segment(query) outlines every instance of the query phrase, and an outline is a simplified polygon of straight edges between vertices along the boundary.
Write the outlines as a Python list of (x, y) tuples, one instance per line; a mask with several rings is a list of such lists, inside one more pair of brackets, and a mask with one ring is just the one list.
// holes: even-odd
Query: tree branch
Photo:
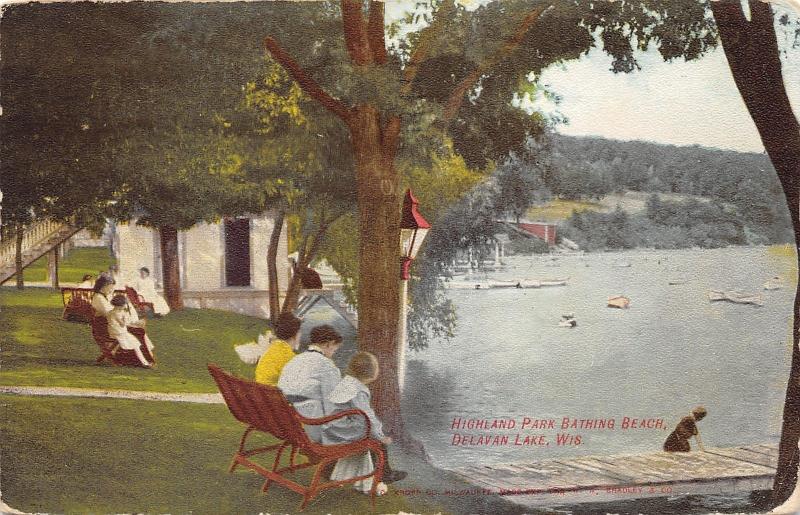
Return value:
[(304, 266), (308, 266), (313, 260), (320, 249), (320, 246), (326, 235), (327, 231), (333, 223), (344, 215), (344, 212), (340, 212), (327, 221), (323, 218), (320, 222), (320, 225), (314, 235), (311, 245), (307, 250), (304, 257)]
[(267, 37), (264, 42), (266, 48), (272, 56), (292, 77), (309, 96), (322, 104), (325, 108), (338, 116), (346, 122), (350, 116), (350, 109), (339, 100), (330, 95), (313, 79), (306, 72), (278, 42), (278, 41), (271, 37)]
[(370, 51), (370, 43), (367, 34), (367, 29), (364, 22), (362, 4), (359, 0), (342, 0), (341, 5), (343, 27), (343, 31), (345, 38), (346, 47), (353, 63), (359, 66), (367, 65), (372, 63), (372, 55)]
[(401, 90), (401, 95), (404, 96), (410, 93), (414, 79), (418, 73), (420, 64), (424, 62), (430, 49), (430, 46), (440, 31), (450, 13), (455, 10), (455, 4), (454, 0), (444, 0), (434, 16), (433, 22), (425, 29), (424, 29), (416, 46), (404, 69)]
[(367, 28), (367, 36), (372, 57), (374, 64), (382, 65), (386, 63), (387, 59), (387, 55), (385, 39), (385, 28), (384, 1), (371, 0), (369, 6), (369, 14)]
[(445, 106), (443, 117), (443, 122), (448, 123), (454, 119), (460, 108), (466, 95), (486, 72), (509, 55), (514, 50), (519, 46), (530, 28), (540, 17), (543, 13), (552, 8), (552, 4), (548, 6), (536, 8), (527, 15), (514, 33), (502, 46), (497, 52), (485, 60), (471, 73), (461, 81), (450, 96)]

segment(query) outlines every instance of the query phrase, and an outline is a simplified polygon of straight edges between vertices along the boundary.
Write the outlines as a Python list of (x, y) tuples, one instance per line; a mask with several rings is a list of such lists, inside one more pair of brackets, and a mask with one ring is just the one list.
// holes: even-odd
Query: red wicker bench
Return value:
[(133, 305), (140, 317), (142, 317), (146, 314), (148, 307), (152, 313), (154, 310), (153, 303), (145, 301), (143, 297), (133, 288), (129, 286), (125, 286), (125, 293), (130, 303)]
[[(262, 491), (266, 492), (273, 481), (302, 495), (303, 499), (299, 509), (303, 510), (311, 499), (324, 489), (341, 486), (372, 477), (371, 501), (374, 509), (376, 488), (382, 477), (385, 461), (383, 450), (380, 441), (367, 437), (352, 443), (332, 445), (324, 445), (310, 440), (303, 428), (303, 424), (320, 425), (336, 419), (352, 415), (362, 415), (367, 425), (366, 435), (370, 435), (370, 421), (362, 410), (349, 410), (321, 418), (309, 419), (297, 413), (278, 388), (252, 382), (228, 374), (215, 365), (209, 364), (208, 369), (217, 384), (230, 411), (235, 418), (247, 426), (228, 472), (233, 472), (238, 464), (248, 467), (266, 478)], [(337, 481), (321, 481), (321, 476), (326, 467), (341, 458), (371, 451), (378, 457), (373, 473)], [(264, 432), (278, 439), (280, 443), (262, 448), (245, 449), (246, 440), (253, 431)], [(306, 467), (316, 467), (309, 485), (305, 486), (285, 476)], [(275, 457), (270, 469), (251, 461), (251, 456), (275, 450)], [(288, 448), (290, 452), (288, 466), (280, 467), (281, 457)], [(307, 457), (308, 462), (296, 464), (295, 459), (298, 452)]]
[(63, 320), (90, 323), (94, 315), (91, 303), (93, 292), (92, 288), (61, 287), (62, 301), (64, 308), (62, 315)]
[[(94, 316), (94, 311), (91, 305), (92, 297), (94, 293), (93, 288), (61, 287), (62, 302), (64, 307), (62, 318), (69, 321), (78, 321), (90, 324)], [(124, 290), (114, 290), (114, 295), (123, 294), (127, 296), (138, 312), (148, 305), (152, 307), (151, 303), (136, 303), (142, 299), (132, 288), (130, 293), (127, 288)], [(135, 298), (130, 298), (132, 294)]]

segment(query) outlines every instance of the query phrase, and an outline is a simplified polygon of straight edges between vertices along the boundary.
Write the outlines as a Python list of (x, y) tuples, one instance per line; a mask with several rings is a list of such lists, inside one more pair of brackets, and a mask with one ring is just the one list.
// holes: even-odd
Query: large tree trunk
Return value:
[[(772, 11), (768, 3), (755, 1), (749, 2), (751, 16), (749, 21), (745, 18), (739, 0), (722, 0), (710, 3), (719, 31), (720, 37), (734, 80), (760, 135), (762, 141), (782, 185), (793, 223), (796, 242), (800, 241), (800, 127), (791, 107), (784, 85)], [(773, 501), (777, 504), (783, 502), (791, 493), (797, 478), (797, 446), (800, 435), (800, 348), (797, 343), (800, 332), (800, 281), (794, 305), (793, 344), (791, 368), (786, 395), (779, 452), (778, 468), (773, 488)]]
[(58, 244), (47, 254), (47, 266), (48, 280), (51, 284), (51, 288), (58, 289), (59, 287), (59, 258), (63, 244)]
[(164, 292), (166, 301), (172, 311), (183, 309), (183, 305), (180, 278), (180, 267), (178, 249), (178, 232), (176, 228), (171, 226), (159, 226)]
[(281, 311), (280, 300), (280, 289), (277, 265), (277, 254), (285, 216), (285, 212), (281, 209), (277, 214), (275, 219), (273, 229), (270, 238), (267, 256), (268, 278), (269, 305), (271, 322), (274, 328), (277, 322), (277, 318)]
[(24, 225), (20, 223), (16, 223), (16, 238), (15, 257), (16, 279), (16, 285), (17, 289), (24, 289), (23, 265), (22, 252), (24, 233)]
[(357, 106), (349, 124), (356, 161), (358, 217), (360, 241), (359, 250), (358, 317), (358, 344), (360, 349), (374, 353), (379, 361), (380, 372), (377, 380), (371, 386), (377, 413), (391, 435), (401, 443), (411, 442), (405, 430), (400, 407), (401, 400), (397, 371), (400, 273), (399, 262), (401, 203), (399, 178), (394, 166), (395, 142), (383, 141), (381, 116), (373, 106)]

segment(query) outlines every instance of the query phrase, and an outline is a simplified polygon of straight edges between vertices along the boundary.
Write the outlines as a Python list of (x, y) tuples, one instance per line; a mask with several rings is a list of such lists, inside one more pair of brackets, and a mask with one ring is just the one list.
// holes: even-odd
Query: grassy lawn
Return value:
[[(24, 512), (75, 513), (296, 513), (301, 499), (297, 494), (274, 484), (267, 495), (259, 493), (263, 480), (256, 473), (240, 468), (231, 475), (226, 472), (243, 430), (223, 406), (123, 400), (2, 396), (0, 402), (2, 407), (0, 449), (3, 464), (0, 477), (4, 502)], [(348, 488), (339, 488), (322, 494), (307, 507), (304, 513), (370, 513), (369, 498)], [(423, 497), (405, 498), (390, 492), (376, 501), (376, 513), (395, 513), (401, 510), (422, 513), (442, 511), (426, 504)], [(401, 483), (403, 489), (418, 486), (407, 480)], [(252, 440), (254, 444), (271, 443), (264, 437)], [(299, 477), (308, 482), (310, 478), (304, 470)]]
[[(59, 281), (67, 283), (80, 283), (84, 274), (91, 274), (96, 278), (101, 271), (106, 271), (111, 264), (115, 263), (115, 259), (111, 257), (107, 247), (100, 248), (76, 248), (70, 251), (66, 257), (59, 261)], [(24, 270), (23, 276), (25, 281), (38, 282), (43, 282), (47, 280), (47, 257), (43, 256), (37, 260)]]
[(237, 375), (252, 377), (254, 367), (241, 362), (234, 350), (235, 345), (254, 340), (268, 326), (265, 320), (222, 311), (187, 309), (159, 319), (149, 320), (147, 331), (156, 347), (157, 366), (154, 370), (94, 364), (99, 352), (88, 325), (61, 320), (62, 306), (60, 294), (49, 289), (29, 288), (22, 291), (3, 286), (0, 290), (0, 346), (2, 350), (2, 371), (0, 385), (88, 387), (173, 392), (216, 392), (216, 387), (206, 369), (206, 363), (212, 362)]
[(542, 206), (531, 207), (526, 214), (528, 219), (536, 221), (555, 222), (567, 219), (571, 216), (574, 211), (597, 210), (603, 210), (603, 206), (600, 203), (592, 202), (555, 199)]

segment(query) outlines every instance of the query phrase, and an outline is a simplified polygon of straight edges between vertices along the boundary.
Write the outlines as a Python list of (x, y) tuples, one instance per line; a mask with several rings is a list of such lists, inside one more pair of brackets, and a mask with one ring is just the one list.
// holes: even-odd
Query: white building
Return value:
[[(217, 223), (202, 223), (178, 234), (178, 246), (181, 286), (185, 307), (218, 309), (265, 318), (269, 317), (267, 254), (270, 236), (274, 227), (274, 218), (269, 212), (261, 215), (225, 219)], [(129, 281), (136, 277), (140, 268), (147, 267), (158, 285), (163, 284), (159, 231), (129, 223), (117, 223), (114, 233), (114, 245), (121, 278)], [(281, 301), (285, 293), (290, 272), (285, 225), (279, 242), (277, 263)]]

